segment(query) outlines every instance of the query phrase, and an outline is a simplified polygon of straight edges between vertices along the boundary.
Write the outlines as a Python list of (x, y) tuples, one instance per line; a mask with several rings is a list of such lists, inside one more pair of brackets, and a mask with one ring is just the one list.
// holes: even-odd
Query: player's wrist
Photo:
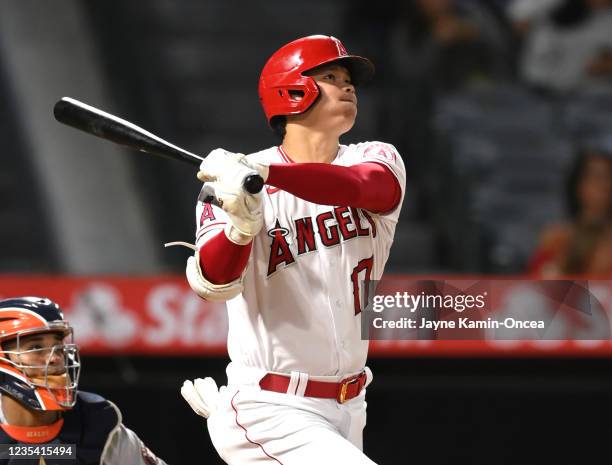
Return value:
[(228, 223), (224, 229), (224, 233), (228, 240), (237, 245), (244, 246), (249, 244), (253, 239), (254, 235), (245, 232), (241, 230), (231, 223)]

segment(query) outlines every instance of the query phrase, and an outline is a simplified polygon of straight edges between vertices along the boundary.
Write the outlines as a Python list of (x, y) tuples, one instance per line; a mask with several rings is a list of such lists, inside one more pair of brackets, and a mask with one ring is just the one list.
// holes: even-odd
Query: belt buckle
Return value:
[(359, 382), (361, 375), (357, 375), (347, 380), (342, 382), (338, 398), (338, 402), (342, 404), (346, 402), (347, 400), (346, 398), (348, 387), (353, 384), (359, 383)]

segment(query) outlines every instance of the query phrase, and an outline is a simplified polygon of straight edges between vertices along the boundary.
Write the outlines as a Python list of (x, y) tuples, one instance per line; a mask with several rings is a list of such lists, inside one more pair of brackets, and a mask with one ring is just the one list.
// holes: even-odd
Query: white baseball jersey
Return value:
[[(349, 166), (365, 162), (376, 162), (388, 167), (396, 177), (401, 188), (401, 199), (395, 210), (380, 214), (346, 206), (321, 205), (309, 202), (271, 186), (265, 186), (263, 192), (264, 227), (254, 239), (250, 258), (244, 274), (244, 292), (227, 302), (229, 321), (228, 349), (233, 364), (284, 373), (299, 371), (314, 376), (341, 376), (362, 371), (366, 361), (368, 342), (361, 339), (361, 289), (364, 280), (377, 280), (381, 278), (388, 256), (405, 191), (405, 170), (402, 159), (392, 145), (379, 142), (366, 142), (361, 144), (341, 145), (333, 165)], [(198, 248), (227, 223), (227, 216), (220, 208), (199, 202), (196, 211)], [(280, 147), (273, 147), (250, 155), (256, 161), (272, 163), (293, 163)]]

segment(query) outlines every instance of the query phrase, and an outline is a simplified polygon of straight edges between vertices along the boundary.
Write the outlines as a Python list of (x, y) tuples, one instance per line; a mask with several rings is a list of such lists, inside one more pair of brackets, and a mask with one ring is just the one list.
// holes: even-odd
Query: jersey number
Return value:
[(351, 273), (351, 278), (353, 289), (354, 303), (355, 315), (361, 313), (362, 307), (360, 299), (359, 284), (359, 278), (362, 271), (364, 275), (363, 279), (365, 288), (364, 293), (365, 301), (367, 302), (369, 298), (369, 285), (371, 278), (371, 273), (373, 265), (373, 256), (368, 258), (360, 260)]

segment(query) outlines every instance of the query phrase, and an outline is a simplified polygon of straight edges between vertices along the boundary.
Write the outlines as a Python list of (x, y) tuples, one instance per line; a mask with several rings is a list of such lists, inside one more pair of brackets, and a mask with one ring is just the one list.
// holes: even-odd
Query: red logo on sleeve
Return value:
[(391, 162), (395, 162), (396, 158), (396, 154), (394, 150), (386, 144), (374, 144), (367, 147), (364, 153), (364, 158), (379, 158), (379, 159)]
[(203, 203), (203, 210), (200, 219), (200, 226), (202, 226), (206, 220), (211, 220), (211, 221), (216, 219), (211, 204), (207, 203)]

